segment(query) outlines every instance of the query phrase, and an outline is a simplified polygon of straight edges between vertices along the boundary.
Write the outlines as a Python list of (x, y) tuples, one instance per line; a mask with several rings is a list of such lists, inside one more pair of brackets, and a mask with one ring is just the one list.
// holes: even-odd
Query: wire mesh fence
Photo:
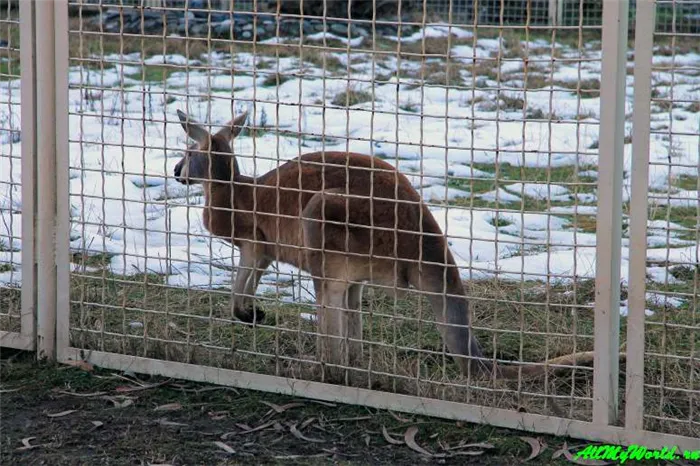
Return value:
[(21, 166), (20, 100), (18, 95), (20, 90), (19, 31), (18, 15), (6, 4), (0, 11), (0, 330), (8, 332), (19, 332), (21, 325), (21, 304), (19, 287), (21, 280), (22, 217)]
[[(409, 255), (414, 237), (402, 244), (406, 264), (388, 273), (381, 257), (399, 253), (384, 247), (424, 224), (401, 223), (413, 215), (444, 231), (473, 314), (473, 331), (484, 346), (485, 360), (528, 363), (592, 349), (595, 179), (601, 39), (583, 41), (581, 28), (557, 29), (471, 25), (429, 24), (426, 7), (416, 22), (334, 20), (321, 16), (258, 12), (230, 17), (229, 28), (247, 31), (274, 27), (274, 35), (262, 41), (222, 38), (207, 26), (207, 34), (124, 32), (79, 14), (70, 21), (72, 258), (71, 333), (76, 347), (313, 380), (321, 380), (404, 393), (590, 420), (592, 368), (580, 361), (561, 378), (520, 379), (514, 384), (465, 378), (450, 355), (464, 350), (440, 334), (436, 323), (435, 294), (462, 294), (461, 288), (430, 288), (410, 271), (444, 259)], [(345, 237), (364, 273), (347, 277), (353, 307), (346, 326), (361, 325), (362, 332), (343, 336), (351, 354), (326, 362), (317, 354), (319, 333), (328, 325), (319, 306), (339, 306), (319, 299), (320, 279), (339, 279), (334, 268), (315, 268), (314, 245), (300, 241), (311, 236), (300, 217), (324, 177), (331, 179), (325, 190), (348, 190), (348, 211), (354, 212), (367, 203), (385, 214), (336, 219), (356, 233)], [(233, 117), (248, 111), (248, 126), (231, 142), (238, 168), (216, 172), (222, 154), (213, 153), (202, 158), (199, 184), (182, 185), (172, 177), (189, 141), (177, 118), (177, 108), (214, 134)], [(360, 168), (346, 159), (326, 161), (349, 176), (338, 185), (337, 172), (317, 172), (320, 158), (282, 164), (301, 155), (321, 151), (328, 154), (353, 152), (377, 157), (373, 184)], [(396, 168), (419, 194), (394, 204), (397, 211), (369, 198), (385, 188), (380, 182)], [(296, 179), (261, 177), (281, 164), (287, 171), (309, 173), (300, 188)], [(240, 263), (240, 252), (252, 247), (264, 250), (262, 259)], [(142, 16), (142, 9), (123, 5), (118, 17)], [(227, 145), (214, 148), (205, 137), (199, 151), (229, 152)], [(230, 246), (231, 224), (245, 240)], [(360, 293), (359, 286), (365, 279), (379, 282)], [(266, 316), (255, 323), (240, 321), (262, 312)], [(259, 268), (246, 286), (246, 268)], [(336, 242), (342, 228), (321, 241)], [(283, 34), (283, 28), (298, 30), (294, 36)], [(427, 209), (415, 211), (420, 198)]]
[(700, 201), (698, 181), (700, 173), (700, 126), (697, 77), (700, 73), (700, 57), (691, 44), (698, 40), (698, 32), (690, 32), (677, 20), (688, 6), (680, 2), (658, 1), (657, 31), (654, 37), (654, 56), (652, 70), (651, 134), (649, 175), (648, 270), (647, 300), (648, 312), (645, 355), (647, 367), (645, 379), (645, 428), (658, 431), (688, 431), (697, 436), (700, 431), (698, 376), (698, 329), (698, 293), (700, 257), (698, 251), (700, 224)]
[[(432, 2), (395, 2), (389, 11), (354, 12), (350, 3), (345, 15), (329, 16), (327, 2), (306, 2), (296, 10), (279, 2), (238, 10), (236, 4), (189, 2), (184, 7), (162, 2), (69, 2), (68, 83), (70, 246), (68, 344), (80, 354), (130, 355), (144, 367), (166, 361), (241, 372), (285, 377), (285, 382), (318, 381), (431, 400), (456, 401), (571, 421), (593, 421), (594, 391), (593, 368), (596, 261), (601, 258), (600, 241), (598, 178), (610, 163), (600, 158), (602, 29), (591, 2), (569, 3), (556, 27), (540, 19), (546, 2), (527, 1), (518, 21), (505, 15), (517, 2), (491, 2), (497, 21), (475, 13), (462, 20), (457, 0), (437, 15)], [(698, 56), (692, 49), (688, 4), (658, 1), (655, 44), (648, 236), (643, 428), (698, 438), (697, 336), (698, 230)], [(633, 253), (626, 230), (622, 239), (622, 329), (626, 328), (628, 264)], [(624, 211), (629, 212), (630, 162), (625, 160)], [(631, 116), (625, 121), (625, 149), (631, 145)], [(627, 105), (632, 102), (634, 82), (626, 80)], [(626, 74), (634, 73), (631, 53)]]

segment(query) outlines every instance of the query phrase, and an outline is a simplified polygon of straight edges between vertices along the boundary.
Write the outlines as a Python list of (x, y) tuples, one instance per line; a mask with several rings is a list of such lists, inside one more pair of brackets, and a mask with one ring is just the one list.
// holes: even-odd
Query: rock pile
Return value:
[[(354, 38), (372, 35), (372, 26), (364, 22), (360, 24), (341, 19), (323, 20), (319, 19), (281, 18), (272, 15), (243, 12), (230, 13), (218, 12), (171, 10), (163, 11), (125, 8), (123, 9), (106, 9), (92, 20), (97, 27), (106, 32), (155, 35), (164, 33), (184, 36), (207, 37), (211, 31), (211, 37), (261, 41), (275, 37), (298, 37), (302, 34), (306, 36), (322, 32), (328, 32), (344, 38)], [(384, 36), (397, 36), (399, 26), (391, 24), (376, 24), (377, 35)], [(417, 31), (417, 27), (404, 25), (400, 28), (402, 36), (409, 35)]]

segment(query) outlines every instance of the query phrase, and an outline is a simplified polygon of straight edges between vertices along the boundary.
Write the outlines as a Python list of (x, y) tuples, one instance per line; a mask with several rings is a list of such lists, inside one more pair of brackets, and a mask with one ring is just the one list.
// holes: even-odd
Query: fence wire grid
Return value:
[[(220, 125), (247, 109), (250, 113), (248, 128), (232, 142), (242, 173), (257, 177), (301, 154), (316, 151), (350, 151), (381, 157), (406, 174), (447, 234), (474, 307), (474, 325), (491, 358), (530, 361), (591, 348), (591, 285), (571, 279), (592, 274), (593, 238), (578, 225), (591, 219), (577, 209), (594, 200), (590, 168), (594, 164), (596, 81), (583, 88), (557, 73), (552, 51), (576, 74), (600, 66), (600, 57), (585, 53), (574, 36), (569, 50), (545, 33), (530, 39), (525, 28), (478, 31), (433, 25), (437, 37), (422, 37), (423, 23), (397, 26), (394, 40), (375, 33), (354, 36), (352, 27), (317, 16), (279, 16), (277, 27), (294, 21), (301, 37), (272, 44), (218, 38), (109, 33), (78, 15), (71, 28), (71, 131), (73, 232), (76, 248), (71, 328), (77, 346), (302, 378), (326, 377), (315, 354), (317, 328), (314, 285), (309, 274), (276, 262), (263, 274), (260, 288), (246, 290), (268, 316), (254, 326), (233, 319), (232, 274), (238, 272), (238, 251), (225, 240), (213, 239), (203, 224), (203, 190), (177, 184), (171, 175), (188, 141), (174, 114), (180, 107), (195, 121)], [(562, 381), (550, 379), (505, 388), (486, 381), (483, 386), (467, 386), (446, 353), (427, 302), (416, 293), (400, 300), (386, 295), (386, 289), (366, 289), (362, 306), (364, 363), (343, 373), (345, 383), (417, 395), (549, 412), (552, 402), (570, 416), (586, 420), (590, 413), (590, 367), (579, 367)], [(564, 260), (558, 264), (546, 246), (556, 230), (567, 226), (556, 242)], [(307, 21), (315, 28), (325, 22), (330, 34), (303, 35)], [(260, 13), (246, 17), (254, 29), (275, 17)], [(296, 228), (299, 223), (281, 215), (278, 229)], [(556, 116), (559, 100), (567, 100), (572, 107)], [(556, 90), (546, 82), (564, 81), (566, 89)], [(554, 136), (555, 122), (569, 145)], [(255, 179), (240, 181), (241, 189), (256, 185)], [(575, 140), (591, 140), (577, 149)], [(369, 31), (373, 23), (358, 23)], [(558, 206), (564, 217), (551, 213)]]
[(10, 332), (20, 332), (21, 308), (19, 299), (21, 278), (22, 219), (21, 215), (22, 205), (21, 185), (20, 118), (19, 80), (20, 76), (19, 51), (19, 25), (17, 13), (6, 4), (0, 11), (0, 236), (0, 329)]
[(698, 294), (700, 257), (698, 253), (700, 226), (700, 187), (698, 183), (700, 172), (700, 112), (698, 89), (693, 83), (700, 71), (700, 61), (691, 44), (699, 38), (698, 31), (689, 32), (678, 19), (683, 5), (678, 2), (660, 1), (658, 5), (657, 30), (653, 37), (655, 51), (652, 68), (651, 130), (649, 173), (648, 272), (651, 279), (647, 281), (648, 314), (654, 314), (647, 322), (645, 355), (647, 367), (645, 377), (645, 425), (660, 430), (689, 426), (697, 436), (698, 420), (698, 379), (697, 350), (699, 341)]
[[(193, 3), (143, 2), (69, 1), (68, 100), (70, 239), (69, 345), (86, 355), (96, 351), (341, 385), (590, 422), (594, 416), (593, 350), (597, 255), (600, 166), (602, 27), (592, 2), (557, 2), (567, 7), (556, 25), (546, 20), (551, 2), (524, 1), (518, 22), (505, 16), (509, 2), (477, 2), (498, 18), (463, 12), (464, 2), (448, 1), (444, 12), (426, 2), (400, 2), (385, 16), (348, 10), (343, 18), (322, 14), (328, 3), (305, 1), (302, 11), (284, 11), (282, 4)], [(687, 27), (691, 2), (658, 0), (653, 54), (646, 266), (643, 429), (666, 434), (700, 438), (698, 370), (698, 311), (700, 216), (700, 56), (693, 47), (698, 33)], [(0, 69), (0, 287), (2, 310), (0, 328), (7, 330), (20, 300), (13, 287), (20, 283), (19, 104), (14, 35), (17, 19), (8, 7), (2, 26)], [(534, 378), (521, 373), (513, 380), (460, 372), (431, 303), (456, 299), (462, 286), (472, 314), (469, 326), (481, 345), (485, 361), (517, 369), (575, 353), (579, 356)], [(626, 343), (630, 256), (630, 203), (634, 41), (630, 40), (627, 69), (620, 312), (622, 352)], [(455, 263), (438, 269), (415, 232), (431, 237), (430, 216), (444, 234)], [(396, 169), (418, 194), (401, 198), (371, 180), (394, 179)], [(359, 153), (381, 160), (358, 168), (335, 153)], [(317, 213), (307, 208), (310, 197), (327, 186)], [(291, 181), (264, 175), (280, 168), (298, 176)], [(398, 256), (404, 261), (387, 269), (385, 258)], [(301, 257), (308, 261), (305, 270), (288, 264)], [(462, 285), (447, 285), (454, 269)], [(238, 129), (231, 130), (231, 120), (245, 114)], [(324, 155), (298, 162), (297, 157), (317, 152)], [(425, 284), (439, 275), (439, 291)], [(311, 213), (324, 227), (301, 219)], [(192, 172), (184, 185), (183, 162)], [(361, 261), (364, 274), (349, 272)], [(404, 246), (388, 250), (383, 240)], [(321, 243), (309, 240), (318, 229)]]

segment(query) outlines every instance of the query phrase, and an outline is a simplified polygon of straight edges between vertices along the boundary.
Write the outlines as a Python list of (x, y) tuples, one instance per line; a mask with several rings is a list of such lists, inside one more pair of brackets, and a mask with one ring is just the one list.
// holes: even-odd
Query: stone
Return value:
[(313, 21), (312, 28), (317, 32), (321, 32), (325, 30), (326, 29), (322, 21), (320, 21), (316, 20), (318, 21)]
[(203, 24), (196, 24), (192, 26), (191, 26), (189, 30), (190, 34), (196, 36), (201, 36), (206, 35), (207, 29), (207, 25)]
[(368, 37), (370, 34), (367, 29), (357, 26), (353, 24), (351, 28), (351, 35), (354, 37), (358, 36), (363, 37)]
[(218, 37), (223, 38), (230, 37), (231, 31), (231, 26), (232, 24), (230, 20), (225, 21), (220, 23), (213, 26), (213, 33)]
[(347, 24), (343, 23), (334, 23), (330, 25), (330, 31), (335, 34), (338, 35), (343, 36), (347, 36), (348, 31), (348, 27)]
[(161, 21), (154, 19), (148, 19), (143, 22), (143, 29), (144, 33), (149, 34), (154, 34), (162, 32), (163, 25)]

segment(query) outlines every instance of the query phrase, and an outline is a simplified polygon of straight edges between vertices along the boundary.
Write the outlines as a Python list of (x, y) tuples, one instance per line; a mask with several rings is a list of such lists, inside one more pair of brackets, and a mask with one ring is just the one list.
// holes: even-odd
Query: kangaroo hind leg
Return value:
[[(348, 199), (329, 193), (318, 193), (307, 204), (303, 212), (304, 241), (307, 267), (314, 277), (318, 308), (318, 324), (319, 336), (317, 350), (321, 361), (336, 366), (347, 367), (362, 360), (362, 320), (359, 312), (362, 288), (360, 283), (351, 283), (361, 275), (362, 264), (358, 263), (358, 259), (344, 254), (347, 249), (355, 250), (354, 245), (358, 240), (354, 235), (352, 229), (333, 223), (325, 223), (324, 220), (343, 221), (348, 210), (345, 205)], [(345, 371), (331, 370), (337, 375)]]

